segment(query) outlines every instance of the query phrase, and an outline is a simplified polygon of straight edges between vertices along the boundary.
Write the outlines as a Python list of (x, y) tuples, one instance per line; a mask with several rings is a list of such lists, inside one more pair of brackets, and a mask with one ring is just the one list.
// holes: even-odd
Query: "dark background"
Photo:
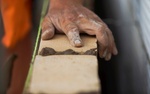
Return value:
[(112, 31), (115, 38), (115, 39), (119, 52), (118, 56), (113, 57), (110, 62), (106, 62), (103, 60), (99, 59), (99, 72), (101, 80), (102, 86), (102, 90), (103, 94), (150, 94), (150, 89), (149, 84), (150, 86), (150, 80), (148, 72), (149, 68), (149, 60), (148, 58), (146, 49), (145, 49), (141, 35), (142, 30), (139, 27), (138, 22), (133, 19), (135, 19), (134, 15), (135, 12), (133, 7), (134, 3), (133, 0), (96, 0), (95, 3), (95, 11), (108, 25)]

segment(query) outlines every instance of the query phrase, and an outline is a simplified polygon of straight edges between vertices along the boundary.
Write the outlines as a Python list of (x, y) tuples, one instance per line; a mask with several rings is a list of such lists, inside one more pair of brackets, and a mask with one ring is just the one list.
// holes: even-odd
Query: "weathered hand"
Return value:
[(82, 40), (81, 39), (79, 33), (83, 32), (88, 34), (91, 35), (96, 35), (97, 41), (98, 39), (99, 50), (99, 54), (101, 58), (105, 58), (107, 61), (111, 59), (112, 54), (116, 55), (118, 53), (114, 40), (112, 33), (105, 23), (95, 14), (93, 12), (82, 6), (82, 4), (75, 2), (73, 2), (73, 0), (67, 1), (69, 2), (64, 2), (64, 3), (60, 0), (61, 4), (55, 3), (50, 7), (48, 12), (46, 16), (43, 21), (42, 26), (42, 39), (44, 40), (51, 39), (54, 35), (55, 30), (56, 28), (57, 32), (61, 32), (66, 34), (71, 44), (76, 47), (80, 47), (83, 46)]

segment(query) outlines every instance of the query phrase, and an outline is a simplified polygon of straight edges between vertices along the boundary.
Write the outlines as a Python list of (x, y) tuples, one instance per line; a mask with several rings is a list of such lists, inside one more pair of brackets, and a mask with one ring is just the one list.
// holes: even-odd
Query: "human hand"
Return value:
[[(42, 26), (42, 39), (45, 40), (51, 39), (54, 35), (57, 29), (57, 32), (64, 33), (66, 34), (71, 44), (76, 47), (80, 47), (84, 45), (83, 44), (79, 34), (82, 33), (86, 33), (90, 35), (96, 35), (97, 41), (98, 39), (99, 51), (99, 55), (101, 58), (105, 58), (107, 61), (111, 59), (112, 54), (116, 56), (118, 52), (116, 47), (112, 33), (106, 24), (95, 14), (91, 11), (86, 8), (80, 3), (75, 0), (51, 0), (50, 7), (48, 12), (46, 16), (43, 21)], [(65, 1), (67, 2), (64, 2)]]

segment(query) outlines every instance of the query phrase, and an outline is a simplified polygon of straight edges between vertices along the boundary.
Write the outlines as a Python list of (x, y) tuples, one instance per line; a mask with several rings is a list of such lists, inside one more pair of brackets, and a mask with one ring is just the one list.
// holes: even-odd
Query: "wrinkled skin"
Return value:
[[(107, 61), (111, 59), (112, 54), (116, 56), (118, 52), (116, 47), (112, 33), (105, 23), (95, 14), (94, 13), (83, 6), (82, 5), (80, 1), (80, 3), (74, 0), (56, 0), (57, 1), (52, 0), (50, 4), (51, 4), (48, 12), (43, 21), (42, 26), (42, 39), (45, 40), (51, 39), (54, 36), (55, 32), (64, 33), (65, 33), (69, 40), (71, 44), (72, 45), (76, 47), (80, 47), (84, 45), (81, 39), (79, 34), (82, 33), (86, 33), (90, 35), (96, 35), (97, 41), (98, 39), (99, 50), (99, 54), (101, 58), (105, 58)], [(63, 2), (65, 1), (65, 3)]]

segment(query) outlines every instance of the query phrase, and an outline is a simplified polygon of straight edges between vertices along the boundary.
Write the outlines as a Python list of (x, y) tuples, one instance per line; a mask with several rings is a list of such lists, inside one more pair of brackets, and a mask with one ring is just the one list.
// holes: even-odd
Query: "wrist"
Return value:
[(82, 5), (83, 4), (83, 0), (50, 0), (50, 7), (62, 7), (66, 5)]
[(69, 2), (74, 2), (81, 3), (82, 4), (84, 0), (50, 0), (51, 3), (56, 2), (54, 3), (59, 2), (57, 3), (61, 2), (59, 3), (64, 2), (66, 2), (64, 3)]

